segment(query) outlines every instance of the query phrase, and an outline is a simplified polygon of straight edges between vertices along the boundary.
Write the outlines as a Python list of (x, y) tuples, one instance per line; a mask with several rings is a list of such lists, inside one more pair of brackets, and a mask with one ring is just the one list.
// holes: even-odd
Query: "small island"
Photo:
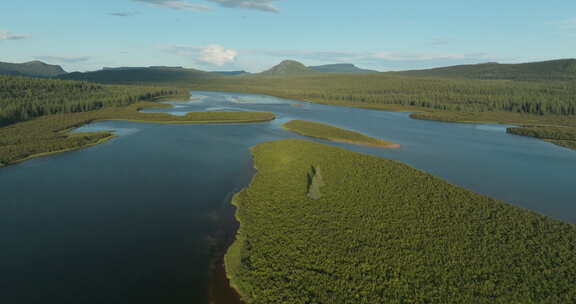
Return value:
[(293, 120), (284, 124), (283, 128), (293, 132), (304, 136), (311, 137), (333, 141), (359, 145), (380, 147), (389, 148), (398, 148), (401, 146), (394, 143), (371, 137), (365, 135), (360, 133), (339, 128), (329, 125), (321, 123), (301, 120)]

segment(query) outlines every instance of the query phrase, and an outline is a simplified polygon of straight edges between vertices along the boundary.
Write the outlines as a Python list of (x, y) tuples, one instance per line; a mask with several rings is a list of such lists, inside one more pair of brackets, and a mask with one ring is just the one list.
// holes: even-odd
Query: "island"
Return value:
[(292, 120), (282, 125), (285, 129), (304, 136), (311, 137), (333, 141), (359, 145), (389, 148), (398, 148), (401, 146), (394, 143), (371, 137), (365, 135), (360, 133), (339, 128), (326, 124), (315, 122), (300, 120)]

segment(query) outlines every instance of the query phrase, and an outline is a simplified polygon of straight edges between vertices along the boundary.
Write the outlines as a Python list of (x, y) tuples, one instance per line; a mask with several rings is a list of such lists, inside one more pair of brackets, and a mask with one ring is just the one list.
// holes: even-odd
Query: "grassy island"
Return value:
[[(258, 172), (250, 186), (236, 195), (233, 201), (236, 206), (240, 227), (235, 243), (230, 248), (225, 258), (227, 272), (234, 287), (239, 291), (246, 303), (467, 303), (572, 303), (576, 297), (576, 227), (469, 191), (398, 162), (298, 139), (262, 143), (252, 150)], [(310, 197), (310, 172), (321, 167), (321, 196)]]
[(329, 125), (321, 123), (301, 120), (294, 120), (284, 124), (283, 127), (288, 130), (304, 136), (324, 139), (337, 142), (341, 142), (360, 145), (373, 146), (389, 148), (396, 148), (400, 147), (399, 145), (394, 143), (375, 138), (370, 137), (360, 133), (339, 128)]

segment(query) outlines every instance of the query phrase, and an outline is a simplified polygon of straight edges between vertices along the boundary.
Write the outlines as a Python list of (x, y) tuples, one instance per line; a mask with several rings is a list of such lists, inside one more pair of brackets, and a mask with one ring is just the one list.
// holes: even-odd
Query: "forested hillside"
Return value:
[(37, 77), (53, 77), (67, 73), (60, 66), (47, 64), (43, 62), (39, 61), (29, 61), (31, 62), (19, 63), (12, 63), (0, 62), (0, 75), (24, 76)]
[(303, 75), (288, 77), (259, 77), (249, 76), (224, 78), (197, 82), (197, 87), (221, 90), (262, 93), (278, 96), (329, 104), (387, 109), (390, 105), (397, 105), (427, 109), (463, 112), (506, 112), (541, 115), (557, 115), (572, 116), (576, 115), (576, 82), (521, 82), (494, 80), (481, 81), (477, 80), (403, 77), (382, 74), (348, 75), (320, 74), (318, 75)]
[(405, 71), (392, 73), (407, 76), (447, 77), (477, 79), (497, 79), (520, 80), (528, 80), (563, 81), (576, 80), (576, 59), (561, 59), (548, 61), (516, 64), (506, 64), (490, 63), (454, 66), (422, 70)]
[(195, 81), (199, 78), (210, 78), (222, 76), (221, 74), (202, 71), (194, 69), (189, 69), (178, 67), (142, 67), (140, 68), (114, 68), (82, 73), (78, 72), (71, 73), (59, 76), (60, 79), (73, 80), (80, 80), (108, 84), (120, 84), (153, 85), (178, 85), (182, 86)]
[(330, 64), (314, 66), (307, 67), (315, 71), (326, 73), (351, 73), (355, 74), (362, 73), (375, 73), (379, 72), (375, 70), (363, 69), (359, 68), (353, 64), (349, 64), (343, 63), (345, 64)]
[[(328, 303), (333, 304), (422, 303), (573, 303), (576, 296), (576, 227), (469, 191), (397, 162), (303, 140), (285, 140), (260, 144), (252, 149), (258, 173), (248, 188), (237, 194), (234, 200), (240, 225), (236, 241), (226, 255), (226, 268), (233, 283), (247, 304)], [(321, 172), (321, 195), (310, 198), (310, 171)]]
[(285, 60), (280, 63), (267, 70), (262, 72), (256, 75), (263, 76), (290, 76), (297, 75), (314, 74), (319, 72), (312, 69), (297, 61), (291, 60)]
[(107, 86), (85, 82), (6, 76), (0, 76), (0, 126), (22, 121), (41, 116), (54, 114), (83, 112), (95, 110), (111, 106), (125, 106), (139, 101), (151, 99), (158, 96), (174, 94), (188, 94), (187, 90), (151, 87), (125, 86)]

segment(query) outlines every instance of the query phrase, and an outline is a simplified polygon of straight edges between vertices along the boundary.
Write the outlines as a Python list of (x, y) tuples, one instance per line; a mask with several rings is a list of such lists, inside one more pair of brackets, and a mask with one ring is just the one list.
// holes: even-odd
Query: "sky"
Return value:
[(514, 63), (576, 57), (576, 0), (486, 0), (480, 1), (442, 0), (438, 1), (422, 0), (391, 1), (379, 0), (99, 0), (2, 0), (0, 7), (0, 62), (23, 62), (38, 60), (63, 66), (67, 71), (82, 71), (97, 70), (103, 67), (138, 66), (179, 66), (215, 71), (233, 70), (262, 71), (286, 59), (298, 60), (307, 65), (339, 63), (353, 63), (360, 67), (383, 71), (417, 69), (452, 65), (491, 62)]

